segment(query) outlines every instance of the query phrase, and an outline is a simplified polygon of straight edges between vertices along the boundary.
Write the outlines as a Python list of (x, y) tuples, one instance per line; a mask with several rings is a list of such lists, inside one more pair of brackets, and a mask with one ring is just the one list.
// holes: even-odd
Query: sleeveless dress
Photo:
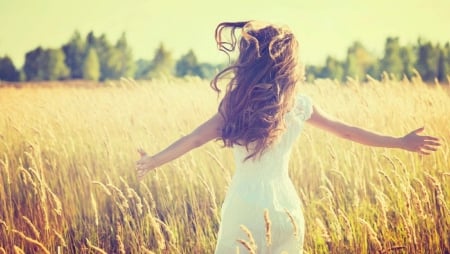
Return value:
[[(249, 253), (248, 247), (243, 244), (248, 244), (259, 254), (278, 254), (284, 252), (297, 254), (302, 253), (305, 224), (300, 200), (288, 174), (288, 165), (292, 147), (303, 127), (304, 122), (310, 118), (312, 111), (312, 104), (310, 98), (304, 95), (296, 95), (294, 109), (285, 114), (286, 129), (273, 145), (265, 151), (259, 159), (254, 159), (243, 160), (249, 154), (244, 146), (234, 146), (233, 151), (236, 165), (236, 169), (223, 204), (221, 212), (221, 220), (215, 254), (222, 254)], [(270, 223), (266, 229), (265, 214)], [(248, 230), (253, 238), (253, 243), (245, 229)]]

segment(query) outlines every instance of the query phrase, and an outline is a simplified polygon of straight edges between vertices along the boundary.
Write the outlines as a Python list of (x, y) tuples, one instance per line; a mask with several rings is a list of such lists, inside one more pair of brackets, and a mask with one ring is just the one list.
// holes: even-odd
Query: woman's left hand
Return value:
[(142, 149), (138, 149), (138, 153), (139, 153), (141, 157), (136, 163), (136, 169), (138, 180), (142, 180), (146, 173), (155, 168), (153, 165), (153, 160), (151, 156), (147, 155), (147, 153)]

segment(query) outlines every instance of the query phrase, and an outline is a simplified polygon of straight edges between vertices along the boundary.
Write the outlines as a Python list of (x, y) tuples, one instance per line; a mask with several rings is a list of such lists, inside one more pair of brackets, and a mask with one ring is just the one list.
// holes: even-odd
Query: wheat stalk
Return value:
[(120, 206), (121, 206), (126, 209), (130, 208), (129, 207), (128, 200), (120, 189), (112, 184), (108, 183), (106, 186), (113, 190), (115, 194), (117, 194), (121, 201)]
[(316, 218), (315, 220), (321, 232), (321, 235), (327, 244), (331, 243), (332, 241), (331, 237), (327, 229), (323, 223), (319, 218)]
[[(245, 225), (240, 225), (241, 230), (246, 234), (249, 240), (249, 242), (244, 241), (242, 242), (248, 243), (251, 248), (251, 250), (254, 251), (250, 253), (256, 253), (257, 247), (256, 243), (251, 232), (250, 231)], [(246, 246), (245, 243), (244, 246)]]
[[(256, 250), (254, 249), (253, 248), (251, 244), (251, 243), (248, 242), (244, 240), (240, 239), (237, 239), (239, 240), (235, 240), (238, 242), (246, 248), (250, 254), (256, 254)], [(239, 252), (239, 249), (238, 250)]]
[(106, 251), (99, 247), (95, 246), (86, 238), (86, 242), (88, 247), (93, 250), (99, 253), (104, 254), (109, 254)]
[(45, 254), (50, 254), (50, 252), (43, 244), (38, 241), (27, 236), (23, 233), (14, 229), (12, 229), (12, 232), (18, 235), (24, 240), (30, 243), (35, 245), (41, 249)]
[(36, 239), (40, 239), (40, 234), (39, 232), (29, 218), (25, 216), (22, 216), (22, 217), (25, 222), (29, 227), (33, 233)]
[(285, 208), (285, 211), (290, 221), (293, 228), (293, 233), (294, 237), (299, 238), (298, 226), (297, 225), (294, 219), (292, 214)]
[(99, 185), (102, 189), (104, 192), (105, 193), (109, 196), (111, 196), (112, 195), (108, 188), (102, 183), (98, 181), (93, 181), (90, 183), (94, 184)]
[(57, 215), (61, 215), (62, 213), (62, 203), (58, 197), (57, 197), (55, 193), (54, 194), (48, 186), (46, 188), (49, 194), (50, 194), (55, 205), (54, 211), (55, 211)]
[(25, 254), (25, 252), (19, 247), (15, 245), (14, 246), (13, 248), (15, 253), (18, 254)]
[(7, 226), (6, 222), (1, 219), (0, 220), (0, 225), (3, 225), (4, 226), (6, 230), (8, 230), (8, 226)]
[(61, 245), (64, 247), (68, 246), (67, 245), (66, 241), (65, 241), (63, 236), (61, 236), (63, 235), (57, 232), (57, 231), (53, 229), (53, 231), (55, 235), (59, 240)]
[(269, 213), (268, 209), (264, 209), (264, 215), (265, 227), (266, 245), (267, 247), (271, 246), (272, 242), (271, 237), (271, 222), (269, 217)]
[(160, 250), (166, 249), (165, 239), (163, 233), (162, 233), (160, 224), (156, 221), (156, 217), (155, 219), (150, 213), (149, 215), (150, 221), (152, 226), (153, 226), (156, 240), (159, 251)]
[(365, 226), (365, 228), (366, 228), (370, 243), (374, 246), (376, 251), (380, 253), (383, 249), (382, 245), (377, 236), (375, 232), (368, 222), (361, 218), (358, 218), (359, 222)]
[(161, 220), (157, 218), (155, 218), (155, 221), (160, 224), (165, 231), (168, 235), (169, 239), (168, 238), (169, 243), (171, 242), (175, 242), (176, 239), (174, 234), (168, 225)]
[(139, 250), (143, 252), (141, 253), (148, 254), (156, 254), (150, 250), (149, 250), (145, 247), (141, 245), (139, 249), (141, 249)]

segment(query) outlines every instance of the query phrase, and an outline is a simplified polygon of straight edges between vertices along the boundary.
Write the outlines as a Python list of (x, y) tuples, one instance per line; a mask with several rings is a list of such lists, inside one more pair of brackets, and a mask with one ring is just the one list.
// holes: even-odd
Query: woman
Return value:
[[(232, 146), (235, 158), (236, 169), (221, 211), (221, 223), (215, 253), (236, 253), (238, 248), (242, 254), (251, 249), (258, 253), (301, 253), (303, 248), (304, 222), (300, 200), (292, 183), (288, 176), (288, 165), (291, 149), (305, 122), (346, 139), (370, 146), (398, 148), (425, 154), (435, 151), (440, 144), (437, 138), (417, 135), (424, 129), (420, 128), (400, 138), (380, 134), (344, 123), (327, 115), (306, 96), (296, 94), (296, 87), (303, 77), (302, 69), (298, 61), (298, 43), (293, 34), (288, 28), (254, 21), (222, 23), (217, 26), (215, 34), (219, 49), (227, 53), (235, 51), (237, 44), (239, 56), (236, 62), (218, 74), (211, 83), (212, 88), (219, 93), (218, 82), (225, 77), (231, 77), (217, 113), (187, 136), (181, 138), (162, 151), (151, 157), (140, 149), (141, 158), (137, 163), (137, 173), (140, 180), (150, 170), (177, 158), (185, 153), (214, 139), (221, 140), (227, 148)], [(231, 42), (222, 41), (224, 31), (230, 31)], [(236, 37), (236, 31), (242, 32), (240, 37)]]

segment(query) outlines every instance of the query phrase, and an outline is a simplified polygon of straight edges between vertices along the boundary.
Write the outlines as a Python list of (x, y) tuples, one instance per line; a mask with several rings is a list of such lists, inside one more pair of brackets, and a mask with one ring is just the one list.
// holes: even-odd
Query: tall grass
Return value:
[[(6, 87), (0, 89), (0, 253), (213, 253), (220, 219), (220, 207), (233, 171), (232, 153), (217, 143), (212, 142), (152, 172), (141, 183), (136, 180), (134, 166), (138, 156), (136, 149), (141, 146), (150, 153), (158, 151), (177, 138), (188, 133), (217, 110), (218, 99), (206, 82), (197, 80), (167, 80), (159, 82), (134, 82), (126, 80), (105, 85), (61, 85)], [(365, 85), (352, 80), (342, 85), (327, 80), (302, 86), (301, 91), (309, 95), (327, 112), (345, 121), (381, 132), (400, 135), (424, 125), (427, 133), (438, 136), (443, 144), (438, 152), (425, 157), (399, 150), (366, 147), (338, 139), (307, 125), (293, 152), (290, 174), (303, 202), (306, 222), (305, 253), (445, 253), (450, 251), (450, 168), (449, 129), (450, 97), (448, 88), (438, 85), (425, 85), (418, 80), (397, 82), (386, 80), (379, 82), (373, 80)], [(261, 221), (270, 230), (269, 214), (261, 214)]]

